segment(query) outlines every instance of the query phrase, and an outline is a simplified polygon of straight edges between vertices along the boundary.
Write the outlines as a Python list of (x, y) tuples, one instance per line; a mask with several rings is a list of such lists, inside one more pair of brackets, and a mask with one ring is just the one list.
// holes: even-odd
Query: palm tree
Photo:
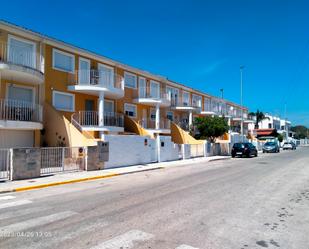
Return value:
[(267, 117), (266, 117), (264, 113), (258, 110), (256, 112), (252, 112), (248, 115), (255, 116), (256, 118), (255, 129), (258, 129), (259, 127), (259, 123), (264, 120), (266, 119), (270, 119)]

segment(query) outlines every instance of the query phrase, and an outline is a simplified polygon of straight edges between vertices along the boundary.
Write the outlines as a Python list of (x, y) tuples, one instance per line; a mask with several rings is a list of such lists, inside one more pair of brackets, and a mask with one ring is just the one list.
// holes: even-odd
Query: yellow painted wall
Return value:
[(190, 135), (185, 131), (180, 128), (179, 126), (172, 122), (171, 125), (171, 137), (173, 142), (177, 144), (201, 144), (205, 143), (205, 140), (197, 140)]
[(70, 122), (65, 116), (58, 112), (50, 105), (46, 103), (44, 106), (44, 112), (45, 116), (44, 125), (45, 128), (44, 141), (49, 146), (67, 146), (71, 147), (80, 146), (87, 146), (96, 145), (95, 139), (88, 138), (84, 135), (74, 126)]

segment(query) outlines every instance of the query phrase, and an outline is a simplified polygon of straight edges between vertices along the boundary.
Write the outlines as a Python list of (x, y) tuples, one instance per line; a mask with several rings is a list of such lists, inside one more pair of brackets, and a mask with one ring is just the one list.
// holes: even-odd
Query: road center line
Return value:
[(130, 231), (104, 242), (90, 249), (115, 249), (124, 248), (128, 249), (133, 247), (134, 246), (134, 242), (139, 241), (145, 241), (150, 239), (154, 237), (154, 235), (138, 230), (130, 230)]
[(0, 204), (0, 209), (2, 209), (10, 207), (18, 206), (32, 203), (32, 201), (28, 200), (18, 200), (20, 201), (10, 202)]
[(0, 228), (0, 238), (2, 233), (3, 237), (7, 234), (25, 230), (31, 228), (48, 224), (57, 221), (67, 218), (76, 214), (78, 213), (71, 211), (66, 211), (64, 212), (56, 213), (51, 215), (35, 218), (21, 222), (12, 224), (4, 227)]

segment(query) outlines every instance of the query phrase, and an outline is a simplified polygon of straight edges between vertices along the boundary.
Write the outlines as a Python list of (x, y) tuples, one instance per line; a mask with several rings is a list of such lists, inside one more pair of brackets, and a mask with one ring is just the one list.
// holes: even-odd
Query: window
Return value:
[(190, 97), (188, 92), (183, 92), (182, 96), (183, 94), (183, 105), (185, 106), (189, 106)]
[(174, 117), (173, 112), (169, 111), (168, 111), (166, 115), (167, 119), (173, 121), (174, 119)]
[(272, 128), (272, 124), (270, 122), (268, 125), (268, 128)]
[(104, 113), (106, 114), (110, 114), (114, 113), (114, 102), (111, 100), (105, 100), (104, 103)]
[(207, 98), (204, 98), (204, 111), (211, 111), (211, 99)]
[(159, 99), (160, 97), (160, 84), (158, 82), (154, 81), (151, 80), (150, 83), (150, 94), (151, 98), (154, 98)]
[(104, 86), (110, 87), (114, 87), (114, 68), (106, 65), (100, 64), (98, 65), (99, 75), (99, 83)]
[(124, 75), (125, 86), (131, 88), (137, 88), (137, 76), (134, 74), (127, 72), (125, 72)]
[(33, 42), (25, 40), (20, 38), (14, 37), (9, 35), (8, 40), (8, 60), (12, 63), (29, 67), (34, 68), (36, 67), (36, 52), (35, 54), (36, 48), (36, 44)]
[(156, 117), (156, 110), (155, 109), (151, 109), (150, 115), (150, 119), (153, 121), (155, 121)]
[(201, 108), (202, 104), (202, 97), (197, 95), (193, 95), (192, 100), (193, 103), (192, 103), (194, 107), (196, 107)]
[(74, 73), (75, 67), (75, 59), (74, 55), (67, 53), (61, 51), (56, 49), (53, 49), (53, 68), (57, 70)]
[(139, 77), (139, 97), (141, 98), (145, 98), (146, 96), (146, 79), (142, 77)]
[(137, 115), (137, 110), (136, 105), (130, 104), (125, 103), (124, 106), (124, 110), (126, 115), (130, 117), (136, 117)]
[(166, 92), (168, 96), (168, 100), (170, 100), (174, 106), (178, 104), (178, 102), (179, 90), (171, 87), (166, 87)]
[(72, 112), (74, 112), (75, 102), (75, 95), (73, 94), (56, 91), (53, 91), (53, 106), (58, 110)]
[(79, 61), (79, 84), (86, 84), (86, 85), (90, 84), (90, 60), (82, 58), (80, 58)]
[(11, 100), (21, 101), (26, 103), (30, 103), (30, 104), (34, 103), (34, 88), (30, 87), (25, 87), (17, 86), (12, 84), (8, 86), (8, 93), (7, 98)]

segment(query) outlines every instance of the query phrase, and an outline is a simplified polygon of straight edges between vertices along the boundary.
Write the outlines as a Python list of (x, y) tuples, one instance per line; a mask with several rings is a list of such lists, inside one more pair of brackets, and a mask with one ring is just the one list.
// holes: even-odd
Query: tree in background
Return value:
[(229, 131), (229, 127), (227, 122), (225, 118), (224, 117), (220, 117), (214, 116), (216, 117), (201, 117), (195, 118), (194, 122), (194, 126), (198, 131), (198, 133), (194, 136), (198, 139), (206, 139), (213, 143), (214, 142), (215, 142), (217, 138), (223, 135)]
[(256, 118), (255, 129), (258, 129), (259, 127), (259, 123), (264, 120), (269, 118), (267, 117), (266, 117), (264, 113), (258, 110), (255, 112), (248, 113), (250, 114), (248, 115), (255, 116)]
[(278, 133), (277, 136), (278, 141), (281, 143), (282, 143), (284, 138), (283, 135)]
[(309, 129), (307, 127), (300, 125), (296, 125), (298, 126), (291, 127), (291, 131), (295, 132), (294, 138), (296, 139), (300, 139), (309, 138)]

